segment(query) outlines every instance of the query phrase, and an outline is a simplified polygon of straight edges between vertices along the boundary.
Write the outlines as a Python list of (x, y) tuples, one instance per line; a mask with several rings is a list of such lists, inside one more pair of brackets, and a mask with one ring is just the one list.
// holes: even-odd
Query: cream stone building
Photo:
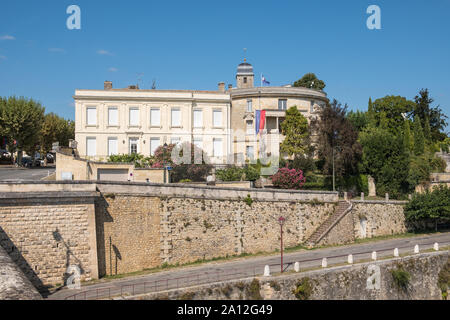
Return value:
[[(261, 150), (270, 155), (278, 154), (279, 143), (283, 138), (280, 134), (280, 124), (285, 118), (286, 109), (295, 105), (309, 120), (328, 100), (325, 92), (317, 90), (287, 86), (281, 87), (254, 87), (254, 69), (248, 62), (239, 64), (236, 75), (236, 87), (229, 86), (225, 89), (225, 83), (219, 83), (217, 91), (165, 90), (140, 90), (136, 85), (123, 89), (113, 89), (110, 81), (104, 82), (104, 90), (76, 90), (74, 95), (75, 105), (75, 138), (80, 156), (88, 159), (105, 160), (112, 154), (140, 153), (146, 156), (152, 155), (158, 146), (172, 143), (191, 142), (202, 148), (213, 164), (240, 163), (261, 157)], [(266, 118), (264, 129), (257, 135), (255, 128), (256, 121), (255, 116), (257, 110), (265, 110)]]

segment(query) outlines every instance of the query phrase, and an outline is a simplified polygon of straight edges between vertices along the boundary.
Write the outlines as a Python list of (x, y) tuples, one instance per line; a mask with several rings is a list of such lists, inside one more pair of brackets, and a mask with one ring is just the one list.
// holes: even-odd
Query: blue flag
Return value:
[(260, 133), (259, 132), (260, 122), (260, 110), (256, 110), (255, 119), (255, 124), (256, 134)]
[(270, 82), (266, 80), (266, 79), (263, 75), (262, 77), (262, 81), (263, 85), (270, 85)]

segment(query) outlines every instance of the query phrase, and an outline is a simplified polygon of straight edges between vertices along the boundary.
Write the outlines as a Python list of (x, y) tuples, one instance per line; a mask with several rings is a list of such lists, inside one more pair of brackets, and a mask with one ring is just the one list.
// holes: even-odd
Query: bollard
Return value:
[(365, 195), (363, 191), (361, 194), (361, 201), (364, 201), (364, 197)]
[(373, 251), (372, 254), (372, 258), (371, 256), (372, 260), (377, 260), (377, 255), (376, 251)]
[(322, 268), (326, 268), (327, 266), (327, 258), (323, 258), (322, 261)]
[(300, 270), (300, 266), (299, 262), (295, 262), (294, 267), (295, 272), (299, 272)]
[(346, 192), (344, 192), (344, 200), (347, 201), (348, 199), (348, 193)]
[(399, 252), (398, 248), (395, 248), (394, 251), (394, 257), (399, 257)]
[(389, 202), (389, 195), (387, 192), (385, 195), (385, 201), (388, 202)]
[(353, 256), (351, 253), (348, 257), (348, 262), (349, 264), (353, 264)]
[(439, 249), (439, 245), (436, 241), (436, 244), (435, 242), (433, 247), (435, 251), (438, 251)]
[(270, 275), (270, 266), (268, 265), (266, 265), (264, 269), (264, 277), (269, 277)]
[(419, 246), (417, 243), (414, 248), (414, 253), (417, 254), (420, 252), (419, 247)]

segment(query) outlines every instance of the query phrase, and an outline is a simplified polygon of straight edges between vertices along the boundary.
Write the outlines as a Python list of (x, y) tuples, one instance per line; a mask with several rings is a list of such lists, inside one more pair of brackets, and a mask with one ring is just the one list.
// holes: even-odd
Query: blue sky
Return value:
[[(112, 80), (115, 88), (135, 84), (141, 76), (140, 88), (149, 89), (154, 78), (158, 89), (185, 89), (216, 90), (218, 81), (235, 84), (236, 67), (243, 60), (243, 48), (247, 48), (247, 59), (254, 66), (258, 85), (261, 72), (273, 86), (292, 83), (307, 72), (313, 72), (328, 85), (325, 89), (329, 97), (349, 104), (351, 109), (366, 110), (369, 97), (374, 99), (393, 94), (413, 98), (421, 88), (428, 88), (436, 102), (450, 117), (450, 0), (414, 1), (298, 1), (164, 1), (42, 0), (38, 1), (2, 1), (0, 5), (0, 96), (18, 95), (35, 98), (45, 106), (46, 110), (73, 119), (74, 113), (72, 96), (75, 89), (102, 89), (104, 80)], [(376, 3), (381, 9), (382, 30), (370, 30), (366, 27), (367, 7)], [(81, 8), (81, 30), (67, 30), (67, 6), (75, 4)]]

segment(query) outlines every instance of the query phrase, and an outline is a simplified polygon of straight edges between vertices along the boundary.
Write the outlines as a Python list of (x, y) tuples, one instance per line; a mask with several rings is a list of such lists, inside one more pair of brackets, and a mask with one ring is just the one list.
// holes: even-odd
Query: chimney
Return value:
[(108, 90), (112, 89), (112, 81), (105, 81), (104, 84), (104, 90)]
[(231, 91), (232, 89), (232, 84), (229, 84), (228, 87), (228, 91)]
[(218, 87), (218, 91), (224, 93), (225, 91), (225, 83), (223, 82), (219, 82)]

